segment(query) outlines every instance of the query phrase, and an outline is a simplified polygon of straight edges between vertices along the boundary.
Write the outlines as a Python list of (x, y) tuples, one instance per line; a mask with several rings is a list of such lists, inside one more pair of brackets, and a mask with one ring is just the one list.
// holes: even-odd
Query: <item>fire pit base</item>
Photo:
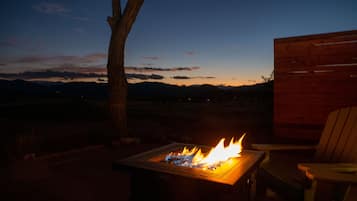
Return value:
[[(242, 200), (249, 200), (251, 185), (251, 181), (254, 181), (253, 176), (257, 168), (264, 157), (264, 152), (247, 150), (243, 150), (239, 158), (232, 158), (220, 167), (213, 171), (187, 167), (178, 166), (168, 163), (163, 160), (168, 153), (181, 150), (185, 147), (192, 147), (197, 145), (174, 143), (117, 161), (113, 163), (113, 170), (128, 171), (131, 175), (131, 200), (178, 200), (182, 201), (193, 200), (200, 200), (204, 201), (215, 200)], [(203, 150), (209, 150), (209, 147), (199, 146)]]
[(130, 200), (134, 201), (151, 200), (160, 200), (165, 201), (169, 200), (176, 201), (189, 201), (187, 200), (198, 201), (237, 200), (247, 201), (250, 200), (250, 192), (251, 186), (250, 179), (250, 175), (245, 178), (242, 178), (239, 183), (233, 187), (205, 181), (182, 177), (174, 175), (165, 174), (146, 171), (136, 171), (131, 173), (131, 187)]

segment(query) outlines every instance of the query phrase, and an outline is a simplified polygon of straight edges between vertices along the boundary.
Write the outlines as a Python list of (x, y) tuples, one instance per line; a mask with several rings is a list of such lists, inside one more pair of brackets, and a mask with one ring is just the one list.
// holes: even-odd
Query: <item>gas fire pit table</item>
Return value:
[(177, 143), (173, 143), (117, 161), (113, 162), (113, 170), (118, 171), (128, 171), (131, 176), (131, 189), (130, 196), (131, 200), (200, 200), (204, 201), (209, 200), (231, 200), (232, 196), (236, 200), (250, 200), (251, 189), (251, 185), (254, 180), (254, 173), (264, 157), (264, 152), (249, 150), (244, 150), (240, 153), (240, 157), (232, 158), (220, 164), (217, 168), (211, 169), (196, 167), (179, 166), (167, 161), (167, 156), (171, 153), (179, 152), (186, 147), (189, 149), (196, 147), (200, 148), (203, 152), (208, 152), (211, 147), (188, 144)]

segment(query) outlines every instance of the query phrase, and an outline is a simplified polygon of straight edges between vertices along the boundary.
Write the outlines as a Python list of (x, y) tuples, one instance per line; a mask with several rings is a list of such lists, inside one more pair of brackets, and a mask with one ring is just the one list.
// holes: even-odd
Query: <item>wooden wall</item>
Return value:
[(357, 105), (357, 30), (350, 31), (285, 38), (274, 39), (274, 134), (281, 137), (318, 140), (320, 136), (323, 127), (329, 112), (340, 107)]

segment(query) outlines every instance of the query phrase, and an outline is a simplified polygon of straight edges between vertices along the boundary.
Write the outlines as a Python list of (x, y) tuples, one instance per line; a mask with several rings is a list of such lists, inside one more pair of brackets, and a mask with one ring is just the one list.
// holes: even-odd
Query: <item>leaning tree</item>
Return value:
[(124, 11), (122, 11), (121, 6), (120, 0), (112, 0), (112, 16), (109, 16), (107, 20), (111, 29), (111, 35), (108, 53), (108, 58), (107, 69), (109, 89), (109, 108), (111, 115), (112, 120), (114, 124), (116, 132), (122, 137), (126, 137), (128, 135), (127, 130), (126, 111), (127, 103), (127, 82), (125, 74), (124, 63), (124, 55), (125, 43), (128, 35), (139, 11), (144, 1), (145, 0), (127, 0), (127, 2)]

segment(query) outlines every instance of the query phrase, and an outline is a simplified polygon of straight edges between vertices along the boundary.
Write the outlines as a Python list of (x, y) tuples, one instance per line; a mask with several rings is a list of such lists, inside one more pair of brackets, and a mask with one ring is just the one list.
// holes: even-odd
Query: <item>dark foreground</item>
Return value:
[[(1, 148), (0, 153), (0, 200), (28, 200), (32, 201), (55, 200), (128, 200), (130, 188), (130, 174), (112, 171), (112, 161), (159, 146), (173, 142), (193, 143), (213, 146), (223, 137), (229, 138), (234, 137), (239, 138), (243, 133), (247, 134), (243, 143), (246, 148), (252, 143), (267, 142), (271, 141), (272, 135), (273, 100), (272, 91), (272, 83), (256, 87), (233, 89), (217, 89), (216, 87), (204, 86), (200, 88), (179, 88), (171, 86), (135, 86), (140, 88), (133, 88), (134, 95), (129, 94), (128, 117), (128, 126), (129, 134), (139, 140), (138, 144), (107, 147), (108, 141), (119, 136), (111, 127), (109, 116), (106, 110), (106, 99), (103, 86), (75, 84), (63, 85), (55, 91), (53, 86), (46, 86), (23, 82), (13, 88), (14, 82), (9, 82), (0, 86), (8, 94), (7, 98), (0, 101)], [(67, 153), (68, 150), (82, 150)], [(88, 149), (82, 149), (86, 147), (95, 147)]]
[(3, 169), (0, 182), (2, 191), (0, 200), (15, 200), (21, 201), (25, 200), (34, 201), (56, 200), (67, 201), (81, 200), (85, 201), (100, 200), (128, 200), (130, 187), (130, 178), (128, 174), (112, 171), (112, 161), (119, 159), (123, 157), (155, 147), (155, 145), (131, 145), (127, 146), (116, 147), (109, 149), (99, 146), (93, 147), (89, 149), (71, 152), (57, 156), (55, 155), (45, 158), (33, 160), (17, 161), (13, 163), (9, 169)]
[[(122, 145), (109, 148), (101, 146), (97, 146), (65, 153), (51, 155), (33, 160), (25, 160), (13, 162), (9, 169), (2, 169), (0, 183), (1, 189), (5, 191), (0, 194), (0, 200), (8, 200), (21, 201), (25, 200), (32, 201), (45, 201), (49, 200), (56, 201), (70, 201), (81, 200), (85, 201), (104, 200), (129, 200), (130, 184), (130, 174), (124, 172), (112, 171), (112, 162), (121, 158), (148, 150), (161, 145), (159, 144), (136, 144), (132, 145)], [(224, 200), (239, 200), (239, 198), (234, 197), (227, 195)], [(268, 200), (278, 200), (280, 199), (272, 198)]]
[[(243, 133), (247, 134), (244, 143), (262, 142), (270, 139), (272, 131), (273, 101), (272, 83), (261, 84), (247, 87), (227, 88), (221, 88), (214, 86), (203, 86), (181, 87), (156, 83), (143, 83), (129, 86), (129, 96), (127, 112), (128, 116), (128, 129), (129, 135), (139, 139), (143, 143), (168, 143), (174, 141), (178, 142), (213, 145), (223, 137), (229, 138), (234, 137), (239, 138)], [(113, 128), (108, 110), (106, 92), (106, 86), (93, 83), (47, 83), (43, 84), (23, 81), (0, 81), (0, 88), (4, 96), (0, 101), (0, 141), (1, 146), (0, 155), (11, 160), (21, 158), (27, 154), (45, 155), (49, 153), (60, 152), (75, 148), (108, 143), (111, 139), (119, 136)], [(4, 162), (0, 158), (0, 165)]]

